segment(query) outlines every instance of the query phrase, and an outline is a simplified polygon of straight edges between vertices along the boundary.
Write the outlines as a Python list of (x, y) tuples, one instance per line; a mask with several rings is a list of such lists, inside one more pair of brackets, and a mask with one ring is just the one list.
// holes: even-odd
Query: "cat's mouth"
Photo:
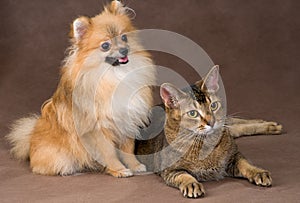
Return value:
[(214, 132), (214, 128), (208, 125), (204, 125), (206, 126), (202, 126), (198, 128), (200, 133), (203, 134), (209, 135), (210, 134)]
[(111, 64), (113, 66), (117, 66), (121, 64), (126, 64), (130, 61), (129, 60), (127, 55), (119, 58), (115, 57), (111, 57), (107, 56), (105, 59), (105, 62)]

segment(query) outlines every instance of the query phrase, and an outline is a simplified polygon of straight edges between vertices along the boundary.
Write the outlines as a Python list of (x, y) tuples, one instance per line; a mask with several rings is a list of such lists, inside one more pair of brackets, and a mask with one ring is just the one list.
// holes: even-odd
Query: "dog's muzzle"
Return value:
[(127, 64), (129, 60), (128, 61), (128, 56), (127, 56), (120, 58), (110, 57), (106, 57), (105, 62), (111, 64), (112, 66), (116, 66), (122, 64)]
[(119, 64), (124, 64), (128, 63), (129, 59), (128, 61), (128, 50), (129, 52), (128, 48), (120, 48), (119, 51), (119, 53), (123, 55), (123, 57), (119, 57), (121, 58), (107, 56), (105, 60), (105, 62), (106, 62), (114, 66), (121, 65)]

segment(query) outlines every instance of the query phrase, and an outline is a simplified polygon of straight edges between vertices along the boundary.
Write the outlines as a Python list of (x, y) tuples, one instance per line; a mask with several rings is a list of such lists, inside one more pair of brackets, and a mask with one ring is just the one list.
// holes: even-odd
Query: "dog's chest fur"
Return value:
[[(114, 67), (104, 63), (99, 67), (83, 72), (79, 77), (73, 96), (75, 107), (79, 105), (78, 112), (90, 121), (84, 122), (92, 128), (105, 128), (114, 131), (115, 137), (122, 139), (122, 137), (127, 136), (133, 137), (139, 134), (139, 127), (144, 127), (148, 122), (149, 111), (153, 103), (152, 96), (151, 85), (155, 85), (155, 70), (151, 60), (145, 57), (137, 55), (132, 55), (126, 65), (116, 66)], [(81, 129), (86, 127), (82, 126)]]

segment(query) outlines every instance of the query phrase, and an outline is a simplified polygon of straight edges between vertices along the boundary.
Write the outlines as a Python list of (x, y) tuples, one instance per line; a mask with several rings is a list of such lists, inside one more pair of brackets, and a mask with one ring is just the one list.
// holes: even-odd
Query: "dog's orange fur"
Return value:
[[(116, 110), (116, 114), (112, 114), (112, 101), (118, 85), (126, 85), (133, 89), (138, 89), (141, 85), (152, 83), (155, 79), (155, 73), (149, 54), (144, 51), (139, 51), (141, 47), (134, 37), (128, 39), (130, 50), (128, 57), (130, 62), (115, 68), (104, 62), (105, 53), (100, 50), (101, 43), (121, 35), (135, 30), (126, 12), (126, 8), (118, 1), (113, 1), (102, 13), (92, 18), (82, 17), (75, 20), (70, 33), (72, 44), (69, 55), (61, 72), (61, 79), (56, 91), (50, 100), (46, 101), (42, 108), (41, 116), (19, 120), (7, 137), (13, 146), (11, 152), (17, 158), (22, 159), (29, 158), (33, 173), (48, 175), (68, 175), (88, 169), (103, 170), (116, 177), (124, 177), (131, 176), (134, 171), (142, 171), (146, 170), (144, 165), (140, 164), (133, 155), (134, 141), (139, 126), (143, 126), (147, 122), (148, 110), (152, 105), (152, 96), (150, 87), (144, 88), (138, 92), (137, 99), (131, 103), (134, 107), (129, 110), (130, 121), (126, 122), (125, 115), (121, 111), (130, 104), (122, 106)], [(119, 69), (127, 68), (125, 75), (140, 68), (142, 71), (135, 77), (139, 82), (134, 81), (123, 84), (115, 73)], [(124, 121), (121, 126), (114, 121), (115, 117)], [(112, 41), (111, 52), (118, 48)], [(111, 25), (114, 32), (107, 30)], [(132, 94), (128, 91), (127, 97)], [(101, 69), (106, 70), (101, 73)]]

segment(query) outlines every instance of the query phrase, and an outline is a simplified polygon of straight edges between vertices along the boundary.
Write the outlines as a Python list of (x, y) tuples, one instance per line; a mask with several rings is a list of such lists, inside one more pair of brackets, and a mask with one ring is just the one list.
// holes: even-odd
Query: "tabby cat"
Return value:
[(147, 165), (147, 168), (156, 172), (163, 178), (167, 185), (174, 187), (179, 188), (184, 197), (195, 198), (202, 197), (205, 192), (203, 185), (199, 182), (210, 180), (216, 180), (221, 179), (226, 176), (245, 178), (259, 186), (271, 186), (272, 182), (270, 172), (252, 165), (238, 150), (238, 148), (233, 139), (242, 135), (263, 134), (280, 134), (282, 126), (274, 122), (268, 122), (260, 120), (248, 120), (232, 118), (226, 119), (224, 108), (222, 106), (223, 101), (218, 96), (219, 85), (218, 84), (218, 66), (214, 66), (205, 78), (191, 87), (189, 91), (181, 91), (171, 84), (165, 83), (160, 87), (160, 94), (164, 104), (166, 115), (164, 127), (164, 132), (158, 136), (148, 140), (141, 140), (137, 142), (136, 151), (138, 158)]

